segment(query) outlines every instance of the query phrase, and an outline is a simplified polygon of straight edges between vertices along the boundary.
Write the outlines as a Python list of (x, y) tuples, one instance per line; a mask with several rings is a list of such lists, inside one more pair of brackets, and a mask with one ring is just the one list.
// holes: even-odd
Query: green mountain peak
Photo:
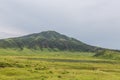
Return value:
[(44, 31), (40, 33), (36, 33), (20, 37), (14, 38), (4, 39), (0, 40), (0, 48), (16, 48), (21, 49), (21, 50), (25, 48), (34, 49), (39, 49), (43, 50), (41, 49), (45, 48), (52, 50), (56, 50), (55, 49), (63, 51), (63, 50), (76, 51), (95, 51), (97, 49), (101, 49), (93, 46), (91, 46), (86, 44), (80, 41), (75, 39), (59, 33), (55, 31)]

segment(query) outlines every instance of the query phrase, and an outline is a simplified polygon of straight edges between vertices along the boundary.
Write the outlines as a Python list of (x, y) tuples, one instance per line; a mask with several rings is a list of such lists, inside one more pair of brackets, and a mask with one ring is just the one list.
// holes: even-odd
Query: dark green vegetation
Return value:
[(31, 49), (42, 50), (45, 48), (46, 48), (50, 51), (66, 51), (64, 50), (71, 51), (81, 51), (88, 52), (92, 52), (102, 49), (100, 48), (88, 45), (84, 43), (73, 38), (71, 38), (61, 34), (54, 31), (46, 31), (44, 32), (38, 33), (25, 36), (21, 37), (14, 38), (4, 39), (0, 40), (0, 48), (13, 48), (23, 50), (25, 48)]
[(23, 51), (18, 50), (6, 49), (0, 49), (0, 80), (120, 80), (120, 60), (107, 59), (102, 57), (94, 57), (95, 53), (81, 52), (70, 52), (66, 51), (52, 52), (46, 51), (32, 50), (25, 48), (27, 49), (21, 50)]

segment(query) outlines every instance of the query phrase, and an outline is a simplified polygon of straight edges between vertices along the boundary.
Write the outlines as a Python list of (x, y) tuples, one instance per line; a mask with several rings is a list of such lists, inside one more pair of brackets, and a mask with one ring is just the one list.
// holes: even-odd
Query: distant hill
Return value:
[(110, 59), (120, 60), (120, 52), (119, 51), (107, 50), (100, 50), (99, 52), (98, 50), (94, 56), (97, 57)]
[(72, 51), (80, 51), (89, 52), (93, 52), (97, 50), (101, 50), (103, 48), (100, 48), (86, 44), (78, 40), (64, 35), (54, 31), (44, 31), (44, 32), (32, 34), (20, 37), (15, 38), (1, 39), (0, 42), (0, 48), (10, 48), (23, 50), (24, 48), (33, 49), (38, 49), (42, 50), (46, 48), (46, 49), (56, 51), (56, 50), (65, 51), (65, 50)]

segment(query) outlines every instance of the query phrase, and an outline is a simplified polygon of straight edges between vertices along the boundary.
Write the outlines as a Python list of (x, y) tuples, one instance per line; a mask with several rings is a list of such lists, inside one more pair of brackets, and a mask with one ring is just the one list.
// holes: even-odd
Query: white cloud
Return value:
[(22, 31), (18, 28), (11, 27), (9, 26), (10, 27), (4, 26), (0, 26), (0, 39), (5, 38), (14, 37), (21, 36), (26, 34), (28, 34)]

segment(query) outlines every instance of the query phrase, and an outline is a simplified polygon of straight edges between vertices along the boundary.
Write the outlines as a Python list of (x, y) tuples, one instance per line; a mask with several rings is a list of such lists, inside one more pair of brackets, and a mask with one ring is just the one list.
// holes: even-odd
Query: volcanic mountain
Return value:
[(78, 40), (67, 36), (59, 33), (55, 31), (43, 31), (45, 32), (37, 33), (36, 33), (20, 37), (13, 38), (1, 39), (0, 42), (0, 48), (6, 48), (4, 49), (9, 48), (24, 50), (22, 49), (26, 48), (30, 49), (34, 49), (37, 50), (35, 49), (41, 50), (46, 49), (56, 51), (56, 50), (65, 51), (65, 50), (68, 51), (66, 50), (71, 51), (78, 51), (89, 52), (93, 52), (97, 50), (101, 49), (103, 48), (100, 48), (86, 44)]

